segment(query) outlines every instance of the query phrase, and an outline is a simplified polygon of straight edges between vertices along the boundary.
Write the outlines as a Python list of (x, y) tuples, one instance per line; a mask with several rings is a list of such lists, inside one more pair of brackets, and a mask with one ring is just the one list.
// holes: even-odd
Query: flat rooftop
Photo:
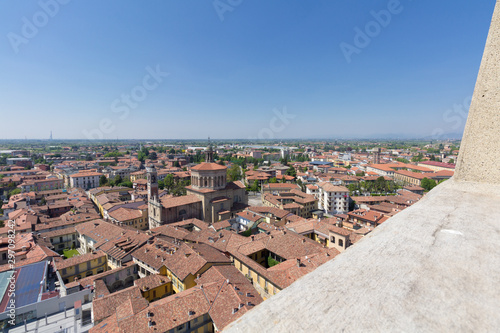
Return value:
[[(36, 263), (19, 267), (15, 269), (16, 280), (15, 301), (16, 308), (22, 307), (40, 301), (44, 290), (45, 280), (47, 275), (48, 261), (42, 261)], [(13, 271), (8, 271), (1, 274), (0, 277), (1, 279), (0, 290), (2, 298), (0, 305), (0, 313), (4, 312), (8, 303), (9, 298), (8, 293), (8, 280), (6, 280)]]

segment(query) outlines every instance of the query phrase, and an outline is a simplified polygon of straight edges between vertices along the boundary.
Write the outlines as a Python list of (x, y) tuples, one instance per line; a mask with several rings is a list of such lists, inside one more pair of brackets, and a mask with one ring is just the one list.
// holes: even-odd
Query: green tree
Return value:
[(275, 177), (273, 177), (269, 179), (269, 183), (278, 183), (277, 178)]
[(124, 181), (122, 182), (121, 182), (117, 185), (120, 186), (126, 187), (130, 188), (133, 188), (133, 183), (130, 181)]
[(306, 187), (300, 179), (297, 179), (297, 185), (299, 185), (302, 191), (305, 192), (306, 192)]
[(120, 175), (116, 175), (118, 176), (115, 176), (114, 180), (114, 184), (117, 185), (121, 183), (122, 183), (123, 180), (121, 176)]
[(180, 182), (177, 182), (173, 188), (171, 193), (175, 196), (181, 196), (186, 195), (186, 190), (184, 185)]
[(424, 154), (420, 153), (417, 155), (412, 157), (411, 161), (414, 162), (418, 162), (422, 161), (423, 157), (423, 155)]
[(122, 157), (123, 155), (123, 154), (117, 151), (113, 151), (115, 152), (110, 152), (105, 154), (103, 157)]
[(258, 180), (255, 180), (251, 187), (250, 186), (250, 191), (256, 192), (259, 191), (259, 184)]
[(379, 176), (375, 181), (375, 182), (374, 186), (377, 191), (381, 192), (385, 192), (386, 188), (386, 182), (383, 176)]
[(448, 163), (453, 164), (455, 163), (454, 159), (452, 158), (450, 159), (449, 159)]
[(8, 192), (8, 198), (9, 198), (14, 195), (20, 194), (21, 193), (21, 189), (17, 188), (14, 189)]
[(274, 259), (270, 256), (269, 256), (267, 260), (267, 263), (269, 268), (274, 266), (280, 264), (280, 262)]
[(149, 153), (148, 158), (152, 160), (157, 160), (157, 153), (154, 151), (153, 151)]
[(99, 186), (101, 186), (101, 187), (106, 185), (108, 181), (108, 180), (105, 175), (101, 175), (101, 177), (99, 179)]
[(292, 166), (291, 165), (287, 171), (286, 170), (286, 175), (287, 175), (291, 176), (295, 178), (297, 175), (295, 168)]
[(421, 187), (425, 189), (426, 191), (430, 191), (432, 189), (437, 185), (435, 181), (433, 179), (423, 178), (421, 182)]
[(164, 181), (163, 181), (165, 189), (170, 192), (173, 188), (175, 184), (174, 177), (172, 174), (168, 174), (164, 179)]
[(236, 164), (233, 164), (227, 171), (227, 176), (229, 181), (236, 181), (241, 179), (242, 178), (240, 166)]
[(145, 147), (144, 146), (138, 154), (138, 160), (142, 162), (144, 162), (149, 155), (149, 150)]

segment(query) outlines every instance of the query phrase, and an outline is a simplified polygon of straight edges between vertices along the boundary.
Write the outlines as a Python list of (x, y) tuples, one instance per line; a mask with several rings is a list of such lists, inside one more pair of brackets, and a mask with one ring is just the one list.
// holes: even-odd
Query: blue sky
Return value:
[[(494, 6), (496, 1), (406, 0), (362, 1), (335, 0), (302, 1), (296, 0), (139, 1), (57, 0), (25, 1), (5, 0), (0, 2), (0, 139), (17, 138), (48, 138), (52, 129), (56, 138), (80, 139), (91, 138), (183, 139), (188, 138), (280, 138), (423, 137), (463, 131), (468, 101), (473, 91)], [(365, 36), (354, 39), (360, 30)], [(355, 49), (347, 58), (345, 51)], [(372, 14), (379, 13), (379, 22)]]

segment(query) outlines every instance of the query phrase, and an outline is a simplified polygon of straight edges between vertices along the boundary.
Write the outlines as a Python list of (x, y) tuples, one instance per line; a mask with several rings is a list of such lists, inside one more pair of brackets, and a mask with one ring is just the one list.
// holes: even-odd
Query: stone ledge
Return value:
[(496, 331), (500, 325), (500, 286), (500, 211), (500, 186), (479, 183), (457, 182), (452, 179), (437, 187), (416, 204), (400, 213), (376, 229), (372, 233), (337, 257), (299, 280), (283, 291), (264, 302), (230, 325), (224, 332), (279, 332), (302, 331), (332, 332), (343, 331)]

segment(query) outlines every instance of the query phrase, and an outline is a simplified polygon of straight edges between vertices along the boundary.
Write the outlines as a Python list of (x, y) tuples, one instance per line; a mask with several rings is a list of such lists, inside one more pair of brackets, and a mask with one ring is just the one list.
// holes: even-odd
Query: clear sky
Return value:
[(157, 1), (48, 0), (32, 1), (2, 0), (0, 7), (0, 139), (30, 138), (48, 138), (52, 129), (56, 139), (110, 138), (164, 139), (185, 138), (280, 138), (427, 137), (443, 133), (460, 133), (463, 129), (468, 101), (473, 91), (494, 6), (496, 1), (408, 0), (319, 0), (315, 1), (293, 0), (183, 0)]

